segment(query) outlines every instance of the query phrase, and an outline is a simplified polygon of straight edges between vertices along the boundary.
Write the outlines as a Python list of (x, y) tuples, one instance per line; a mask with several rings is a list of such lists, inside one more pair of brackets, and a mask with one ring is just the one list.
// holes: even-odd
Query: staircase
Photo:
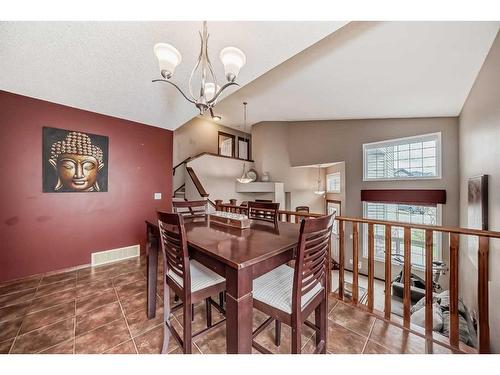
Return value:
[(173, 198), (177, 200), (185, 200), (186, 197), (185, 196), (186, 191), (185, 190), (185, 183), (178, 188), (174, 191)]

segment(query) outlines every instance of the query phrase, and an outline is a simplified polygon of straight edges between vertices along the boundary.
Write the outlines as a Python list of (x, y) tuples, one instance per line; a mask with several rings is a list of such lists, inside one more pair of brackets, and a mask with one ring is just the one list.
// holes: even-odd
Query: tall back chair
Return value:
[(248, 216), (250, 219), (267, 221), (276, 223), (278, 221), (278, 217), (279, 203), (267, 202), (248, 202)]
[(179, 213), (185, 218), (190, 218), (205, 217), (207, 210), (207, 200), (199, 200), (197, 201), (172, 201), (172, 205), (174, 213)]
[(309, 213), (309, 210), (310, 212), (309, 206), (297, 206), (295, 211), (298, 212), (305, 212)]
[[(272, 322), (276, 321), (275, 343), (278, 347), (280, 343), (281, 322), (292, 327), (292, 353), (300, 353), (302, 325), (305, 324), (316, 331), (316, 348), (315, 353), (326, 353), (327, 323), (327, 269), (330, 238), (334, 220), (334, 214), (325, 216), (302, 220), (301, 224), (294, 269), (286, 265), (282, 265), (254, 280), (253, 289), (254, 307), (270, 316), (263, 324), (254, 331), (254, 338)], [(270, 352), (253, 340), (253, 346), (258, 350), (265, 353)], [(308, 316), (315, 311), (315, 324), (307, 321)]]
[[(192, 338), (222, 323), (224, 320), (219, 321), (216, 325), (212, 325), (211, 312), (211, 305), (215, 306), (222, 312), (222, 308), (213, 301), (210, 296), (225, 291), (225, 278), (221, 276), (194, 260), (189, 259), (184, 219), (181, 214), (175, 213), (158, 212), (158, 222), (164, 262), (164, 273), (166, 285), (164, 292), (164, 318), (165, 326), (183, 349), (184, 353), (191, 353), (192, 347)], [(183, 324), (184, 330), (182, 339), (169, 320), (170, 314), (170, 297), (169, 292), (170, 288), (181, 298), (183, 311)], [(191, 305), (205, 299), (207, 328), (192, 335), (192, 310)], [(166, 352), (168, 342), (164, 343), (162, 352)]]

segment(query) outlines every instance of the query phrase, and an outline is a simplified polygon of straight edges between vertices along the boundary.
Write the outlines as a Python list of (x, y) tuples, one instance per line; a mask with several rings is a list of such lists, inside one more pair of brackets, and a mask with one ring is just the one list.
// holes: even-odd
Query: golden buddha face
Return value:
[(57, 142), (52, 145), (50, 163), (56, 172), (58, 179), (57, 185), (53, 190), (76, 191), (99, 191), (99, 186), (97, 182), (98, 173), (104, 167), (103, 160), (103, 154), (100, 148), (92, 145), (89, 137), (85, 134), (76, 132), (72, 132), (67, 135), (65, 140)]
[(99, 163), (96, 158), (91, 156), (71, 154), (63, 154), (58, 158), (57, 165), (57, 172), (60, 182), (65, 190), (89, 191), (96, 183), (99, 169)]

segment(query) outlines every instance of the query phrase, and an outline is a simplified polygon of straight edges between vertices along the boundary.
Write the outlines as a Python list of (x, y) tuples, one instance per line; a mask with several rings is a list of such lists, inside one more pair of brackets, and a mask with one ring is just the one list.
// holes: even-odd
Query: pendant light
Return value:
[(317, 190), (313, 192), (316, 194), (322, 196), (325, 194), (325, 190), (322, 190), (321, 187), (321, 176), (320, 178), (321, 170), (321, 165), (318, 165), (318, 175), (317, 186)]
[[(244, 160), (243, 165), (242, 177), (236, 178), (236, 179), (239, 183), (243, 183), (244, 184), (249, 183), (253, 181), (253, 179), (248, 177), (247, 174), (246, 167), (246, 163)], [(244, 126), (243, 130), (246, 134), (247, 114), (247, 102), (243, 102), (244, 108)]]

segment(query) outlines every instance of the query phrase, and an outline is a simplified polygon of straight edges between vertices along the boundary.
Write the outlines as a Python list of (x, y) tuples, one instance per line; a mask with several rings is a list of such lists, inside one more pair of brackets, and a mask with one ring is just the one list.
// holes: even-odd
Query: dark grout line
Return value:
[(117, 291), (115, 287), (113, 285), (113, 289), (118, 300), (118, 301), (123, 319), (124, 317), (125, 323), (129, 332), (130, 338), (131, 338), (135, 349), (137, 354), (138, 354), (138, 350), (135, 341), (133, 340), (133, 336), (130, 328), (123, 308)]
[(362, 349), (361, 354), (364, 354), (364, 352), (367, 346), (368, 342), (370, 338), (376, 322), (376, 320), (375, 318), (371, 326), (367, 338), (366, 336), (366, 340)]

